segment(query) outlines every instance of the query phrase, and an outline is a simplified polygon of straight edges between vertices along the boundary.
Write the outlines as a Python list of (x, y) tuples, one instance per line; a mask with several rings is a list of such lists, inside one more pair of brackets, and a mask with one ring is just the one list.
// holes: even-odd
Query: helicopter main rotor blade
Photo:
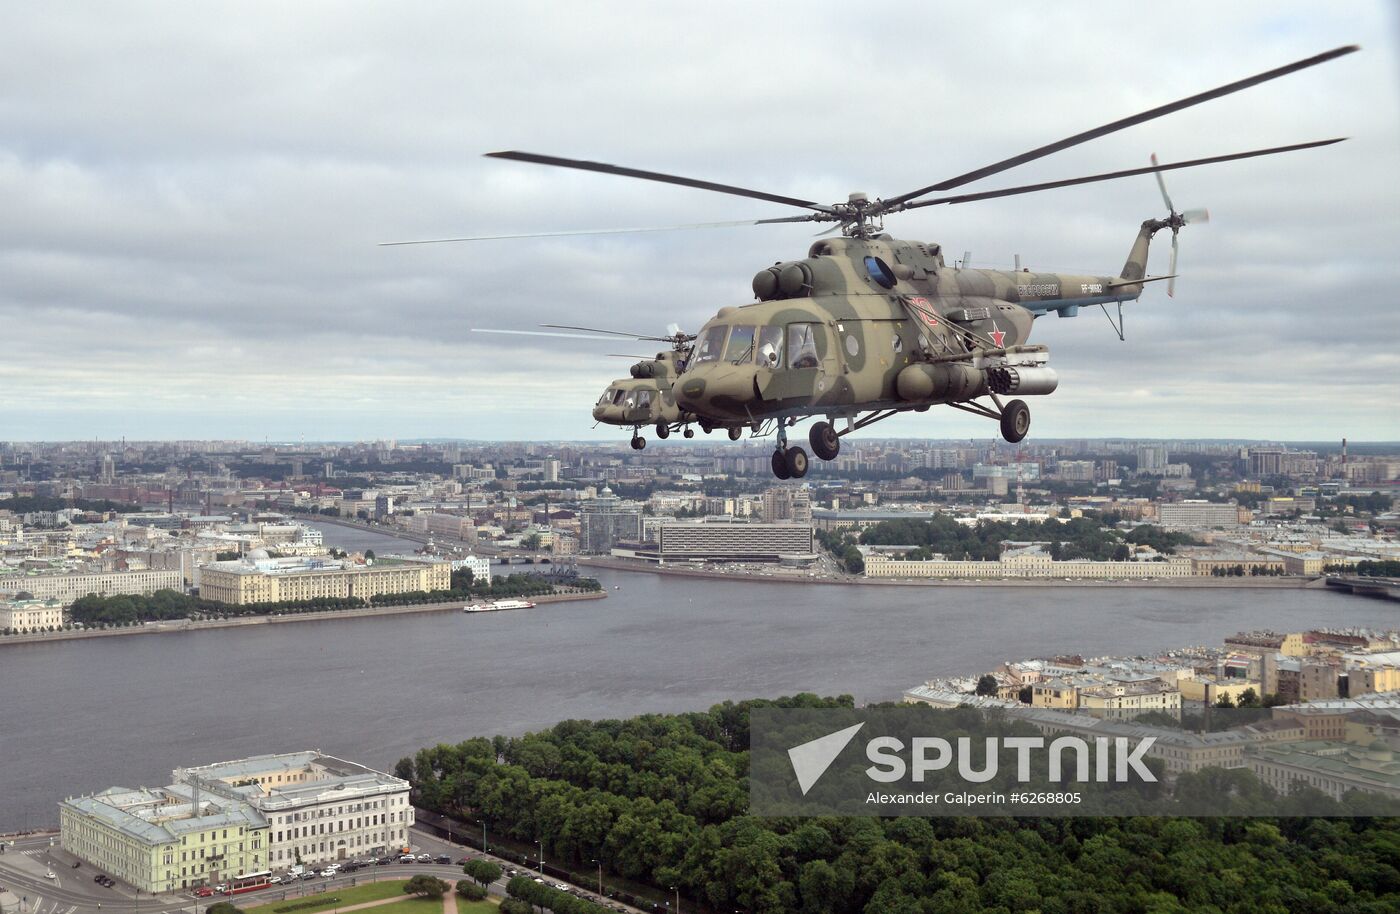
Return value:
[(884, 201), (887, 206), (897, 206), (929, 193), (951, 189), (1126, 128), (1296, 72), (1360, 50), (1358, 45), (1348, 45), (1203, 92), (1066, 138), (955, 177)]
[(1040, 191), (1165, 171), (1319, 147), (1337, 143), (1347, 139), (1343, 137), (1297, 144), (1140, 168), (1049, 182), (912, 202), (903, 205), (902, 209), (910, 209), (933, 205), (961, 203)]
[(471, 332), (475, 332), (514, 335), (522, 335), (589, 340), (598, 343), (598, 338), (579, 334), (557, 333), (550, 332), (485, 328), (470, 328)]
[(484, 154), (489, 157), (595, 172), (671, 184), (767, 201), (822, 212), (830, 212), (830, 208), (806, 201), (756, 190), (667, 174), (629, 168), (603, 163), (542, 155), (519, 151), (503, 151)]
[[(569, 330), (576, 330), (591, 333), (625, 337), (630, 339), (663, 342), (673, 342), (673, 337), (646, 335), (578, 326), (567, 325), (541, 324), (540, 326), (556, 329)], [(684, 334), (677, 334), (681, 336), (689, 336)]]
[(473, 236), (386, 242), (382, 242), (377, 246), (395, 246), (446, 243), (536, 238), (645, 233), (746, 226), (786, 221), (807, 221), (807, 216), (785, 219), (746, 220), (651, 227), (563, 231), (555, 232), (527, 233)]

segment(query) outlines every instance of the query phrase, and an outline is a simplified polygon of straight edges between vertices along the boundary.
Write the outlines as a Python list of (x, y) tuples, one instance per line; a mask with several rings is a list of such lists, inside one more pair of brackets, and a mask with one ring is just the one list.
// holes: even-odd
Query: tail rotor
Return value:
[[(1187, 224), (1205, 223), (1209, 221), (1209, 211), (1203, 208), (1189, 209), (1179, 213), (1175, 209), (1160, 171), (1156, 171), (1154, 174), (1164, 202), (1170, 212), (1164, 226), (1172, 230), (1171, 253), (1168, 274), (1171, 278), (1167, 282), (1167, 294), (1173, 297), (1179, 249), (1178, 237), (1180, 229)], [(1158, 158), (1154, 152), (1150, 158), (1153, 168), (1158, 167)]]

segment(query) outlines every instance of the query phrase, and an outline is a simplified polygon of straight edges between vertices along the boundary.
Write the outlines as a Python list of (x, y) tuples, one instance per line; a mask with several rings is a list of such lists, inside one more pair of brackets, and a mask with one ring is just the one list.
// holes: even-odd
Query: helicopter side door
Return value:
[[(760, 333), (759, 354), (760, 370), (754, 382), (764, 401), (783, 401), (795, 399), (815, 400), (829, 387), (828, 377), (834, 365), (828, 328), (817, 322), (794, 322), (780, 326), (761, 328), (769, 334)], [(769, 353), (777, 353), (776, 362)]]

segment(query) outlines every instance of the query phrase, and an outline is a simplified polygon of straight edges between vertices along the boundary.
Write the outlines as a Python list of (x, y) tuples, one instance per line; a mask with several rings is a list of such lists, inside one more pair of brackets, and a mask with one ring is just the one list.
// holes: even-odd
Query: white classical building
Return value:
[(452, 559), (451, 564), (452, 570), (456, 571), (465, 568), (472, 572), (473, 583), (490, 584), (492, 579), (491, 566), (489, 558), (473, 555), (468, 555), (461, 558)]
[(262, 756), (173, 771), (174, 780), (220, 796), (235, 797), (256, 809), (268, 821), (270, 847), (267, 859), (271, 869), (279, 870), (297, 863), (312, 864), (387, 853), (408, 846), (408, 831), (415, 821), (407, 781), (357, 764), (311, 750)]

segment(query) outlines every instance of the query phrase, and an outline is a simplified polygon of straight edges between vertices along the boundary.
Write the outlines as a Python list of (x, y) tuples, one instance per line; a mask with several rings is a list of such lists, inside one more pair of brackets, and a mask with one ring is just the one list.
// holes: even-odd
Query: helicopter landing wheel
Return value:
[(814, 455), (824, 461), (830, 461), (838, 455), (840, 448), (840, 438), (836, 431), (831, 424), (823, 421), (813, 425), (809, 433), (809, 440)]
[(688, 426), (684, 429), (683, 434), (685, 438), (689, 439), (694, 437), (694, 430)]
[(644, 438), (639, 435), (634, 435), (631, 440), (631, 447), (635, 450), (640, 450), (644, 449), (646, 442)]
[(670, 434), (670, 430), (669, 425), (662, 423), (658, 423), (656, 427), (656, 437), (663, 440), (668, 438)]
[(713, 431), (713, 425), (707, 421), (702, 419), (697, 422), (702, 432), (708, 435)]
[(798, 479), (803, 478), (808, 472), (809, 462), (807, 453), (800, 446), (792, 446), (785, 451), (784, 462), (790, 478)]
[(1009, 402), (1003, 407), (1000, 422), (1001, 433), (1006, 441), (1012, 443), (1020, 442), (1027, 435), (1030, 425), (1030, 414), (1028, 406), (1021, 400), (1017, 399)]
[(739, 426), (733, 426), (728, 429), (728, 436), (730, 441), (739, 441), (743, 434), (743, 428)]
[(785, 452), (781, 450), (775, 450), (771, 459), (771, 464), (773, 475), (780, 480), (789, 479), (791, 474), (789, 470)]

